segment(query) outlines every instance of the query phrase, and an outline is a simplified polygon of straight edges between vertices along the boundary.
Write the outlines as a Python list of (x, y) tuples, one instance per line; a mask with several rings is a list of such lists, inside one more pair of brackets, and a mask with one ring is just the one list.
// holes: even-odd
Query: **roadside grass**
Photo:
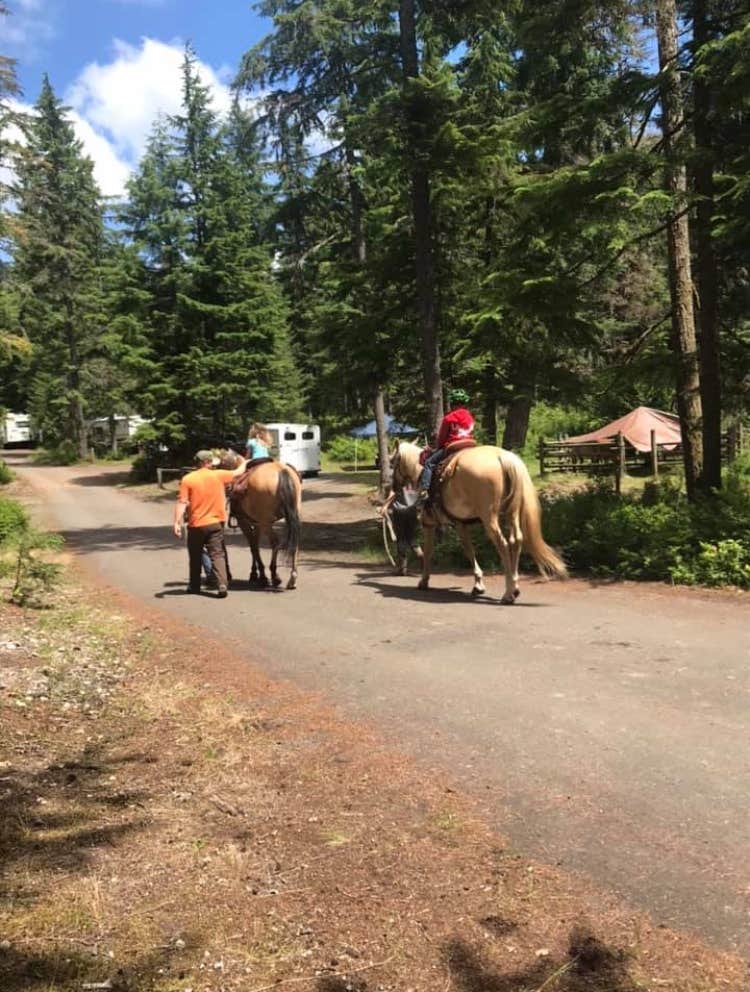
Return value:
[(372, 731), (353, 724), (286, 684), (277, 684), (213, 644), (166, 620), (129, 614), (118, 602), (100, 603), (82, 580), (70, 574), (45, 614), (0, 603), (0, 936), (0, 988), (5, 992), (77, 992), (85, 986), (123, 992), (239, 992), (291, 985), (313, 992), (500, 989), (529, 992), (629, 992), (658, 986), (674, 992), (743, 992), (745, 964), (620, 906), (607, 896), (512, 851), (483, 822), (471, 802), (382, 745)]

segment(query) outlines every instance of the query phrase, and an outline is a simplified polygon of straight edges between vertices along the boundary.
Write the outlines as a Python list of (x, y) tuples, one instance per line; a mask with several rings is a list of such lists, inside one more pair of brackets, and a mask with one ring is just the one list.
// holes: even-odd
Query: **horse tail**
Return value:
[(286, 523), (286, 530), (283, 540), (280, 545), (280, 550), (291, 560), (298, 550), (300, 538), (300, 517), (298, 507), (298, 495), (291, 469), (283, 467), (279, 474), (277, 493), (279, 505), (279, 516), (284, 518)]
[(568, 577), (566, 566), (557, 553), (544, 541), (541, 526), (541, 504), (535, 488), (524, 462), (516, 456), (511, 459), (504, 459), (500, 459), (509, 482), (509, 490), (504, 511), (512, 516), (516, 514), (520, 523), (524, 548), (534, 561), (542, 575), (564, 579)]

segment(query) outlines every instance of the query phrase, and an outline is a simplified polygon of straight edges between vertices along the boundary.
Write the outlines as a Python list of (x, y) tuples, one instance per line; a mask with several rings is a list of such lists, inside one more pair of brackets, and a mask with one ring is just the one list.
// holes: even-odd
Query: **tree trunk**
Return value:
[(66, 304), (67, 325), (66, 330), (68, 357), (67, 381), (69, 416), (70, 420), (69, 429), (73, 441), (81, 459), (86, 459), (89, 453), (88, 438), (87, 434), (80, 388), (80, 361), (77, 341), (73, 323), (73, 311), (69, 300)]
[[(697, 484), (704, 490), (717, 489), (721, 487), (721, 390), (717, 268), (712, 232), (714, 212), (714, 144), (711, 115), (711, 89), (699, 74), (694, 74), (694, 131), (696, 147), (694, 174), (695, 191), (698, 196), (695, 223), (696, 280), (698, 307), (700, 372), (700, 390), (703, 420), (703, 468)], [(712, 39), (704, 0), (693, 0), (693, 31), (694, 55)]]
[(117, 424), (116, 418), (114, 414), (110, 414), (108, 420), (108, 424), (110, 436), (110, 451), (112, 456), (116, 457), (118, 453)]
[(419, 65), (416, 32), (415, 0), (400, 0), (399, 9), (400, 44), (404, 82), (403, 95), (407, 127), (411, 177), (411, 192), (414, 233), (416, 292), (421, 331), (424, 391), (428, 412), (430, 430), (436, 433), (443, 414), (443, 396), (440, 360), (436, 267), (434, 258), (429, 174), (421, 153), (420, 145), (425, 136), (428, 122), (423, 119), (423, 112), (411, 89), (411, 82), (419, 78)]
[(531, 390), (518, 392), (513, 397), (507, 409), (503, 436), (502, 447), (507, 450), (518, 451), (524, 447), (528, 431), (530, 414), (533, 400)]
[(377, 438), (381, 495), (386, 496), (390, 489), (392, 477), (390, 462), (387, 430), (385, 420), (384, 392), (382, 387), (378, 387), (375, 394), (374, 403)]
[(497, 376), (494, 366), (488, 365), (483, 378), (483, 397), (484, 401), (482, 413), (482, 425), (487, 437), (487, 444), (496, 445), (498, 428), (497, 419)]
[(365, 264), (367, 255), (364, 225), (365, 200), (355, 173), (356, 159), (348, 138), (345, 138), (345, 158), (347, 166), (347, 171), (352, 217), (352, 249), (355, 260), (361, 265)]
[(663, 144), (666, 162), (666, 188), (674, 200), (667, 230), (670, 292), (672, 308), (672, 347), (674, 352), (678, 411), (680, 415), (687, 495), (692, 500), (695, 496), (697, 480), (702, 475), (702, 422), (698, 358), (694, 318), (688, 220), (686, 210), (686, 168), (680, 157), (679, 143), (684, 131), (684, 113), (679, 74), (677, 18), (675, 0), (656, 0), (657, 36), (661, 82)]

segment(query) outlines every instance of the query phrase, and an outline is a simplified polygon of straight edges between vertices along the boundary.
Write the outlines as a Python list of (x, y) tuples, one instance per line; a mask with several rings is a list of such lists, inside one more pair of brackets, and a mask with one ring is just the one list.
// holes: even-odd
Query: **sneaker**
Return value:
[(219, 585), (217, 594), (218, 598), (226, 598), (228, 594), (227, 586), (223, 585)]

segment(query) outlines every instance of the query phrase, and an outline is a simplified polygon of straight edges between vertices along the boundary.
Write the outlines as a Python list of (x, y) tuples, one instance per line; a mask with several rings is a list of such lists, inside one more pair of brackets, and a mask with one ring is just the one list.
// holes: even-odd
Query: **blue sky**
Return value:
[(266, 33), (270, 25), (255, 14), (249, 0), (6, 0), (12, 16), (0, 22), (0, 52), (16, 57), (24, 104), (35, 102), (42, 76), (47, 71), (56, 91), (71, 105), (78, 134), (95, 163), (97, 177), (104, 192), (116, 196), (140, 155), (152, 120), (159, 111), (172, 112), (179, 102), (179, 63), (184, 43), (189, 40), (198, 52), (203, 78), (215, 89), (217, 107), (222, 110), (229, 101), (228, 85), (243, 53)]

